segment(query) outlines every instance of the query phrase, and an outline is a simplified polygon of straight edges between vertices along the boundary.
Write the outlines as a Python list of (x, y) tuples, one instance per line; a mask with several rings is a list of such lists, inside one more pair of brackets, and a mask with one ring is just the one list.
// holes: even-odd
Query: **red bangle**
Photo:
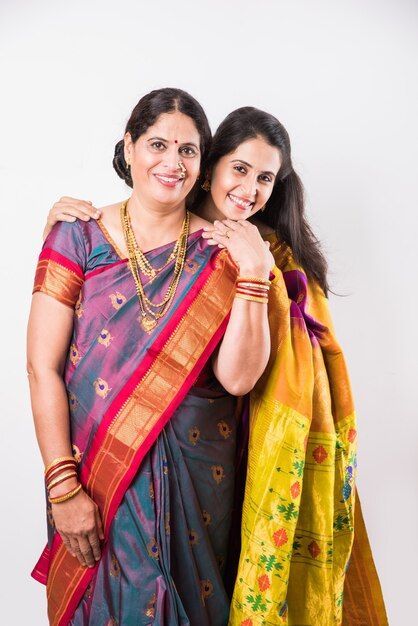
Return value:
[(62, 478), (56, 482), (52, 485), (48, 485), (47, 488), (48, 492), (49, 491), (58, 485), (64, 482), (70, 478), (75, 477), (73, 476), (77, 477), (77, 473), (75, 472), (72, 473)]
[(76, 468), (76, 462), (72, 463), (67, 461), (68, 462), (64, 462), (53, 468), (45, 475), (45, 480), (47, 481), (54, 476), (58, 474), (62, 471), (69, 468)]
[(241, 293), (243, 294), (256, 296), (268, 300), (268, 296), (264, 293), (254, 290), (251, 289), (237, 288), (235, 293)]

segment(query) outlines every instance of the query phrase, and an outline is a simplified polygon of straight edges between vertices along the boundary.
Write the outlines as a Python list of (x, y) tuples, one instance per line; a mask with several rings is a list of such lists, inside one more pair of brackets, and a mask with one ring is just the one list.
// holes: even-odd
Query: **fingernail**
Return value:
[(84, 221), (88, 221), (90, 220), (90, 216), (86, 215), (84, 217), (83, 215), (83, 219)]

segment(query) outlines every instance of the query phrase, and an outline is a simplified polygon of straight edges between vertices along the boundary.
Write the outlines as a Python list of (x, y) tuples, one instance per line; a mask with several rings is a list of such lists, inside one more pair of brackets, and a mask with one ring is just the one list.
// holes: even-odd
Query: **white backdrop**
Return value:
[(412, 0), (293, 1), (235, 0), (122, 1), (2, 0), (0, 7), (1, 108), (0, 199), (2, 234), (1, 273), (2, 292), (1, 327), (2, 486), (0, 602), (2, 625), (46, 625), (44, 588), (28, 576), (45, 543), (42, 466), (34, 435), (25, 370), (25, 331), (35, 262), (48, 209), (61, 194), (91, 199), (98, 207), (127, 197), (127, 190), (111, 168), (113, 148), (135, 103), (149, 89), (174, 85), (188, 90), (203, 103), (214, 128), (230, 110), (243, 105), (255, 105), (273, 112), (284, 124), (291, 135), (295, 164), (306, 186), (310, 220), (322, 239), (329, 258), (332, 288), (348, 297), (330, 297), (336, 328), (349, 364), (360, 424), (359, 483), (364, 512), (387, 604), (391, 626), (408, 626), (414, 622), (416, 589), (417, 521), (417, 329), (415, 309), (417, 305), (416, 255), (417, 211), (416, 154), (417, 150), (417, 3)]

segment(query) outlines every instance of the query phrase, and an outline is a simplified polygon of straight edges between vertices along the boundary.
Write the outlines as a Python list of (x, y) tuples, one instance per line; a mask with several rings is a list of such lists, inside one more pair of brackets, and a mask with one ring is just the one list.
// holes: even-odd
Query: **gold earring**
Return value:
[(201, 186), (204, 191), (209, 192), (211, 188), (211, 184), (209, 180), (210, 179), (206, 179), (204, 183)]

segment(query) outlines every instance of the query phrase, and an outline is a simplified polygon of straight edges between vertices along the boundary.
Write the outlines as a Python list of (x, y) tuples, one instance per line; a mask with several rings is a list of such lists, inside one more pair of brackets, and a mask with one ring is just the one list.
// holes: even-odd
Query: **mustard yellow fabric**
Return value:
[(241, 533), (242, 547), (231, 607), (229, 626), (283, 625), (296, 626), (341, 626), (342, 620), (345, 575), (354, 537), (356, 454), (356, 418), (349, 379), (343, 354), (335, 336), (327, 299), (317, 284), (307, 280), (302, 268), (296, 264), (288, 247), (268, 235), (276, 262), (269, 301), (269, 319), (272, 342), (271, 358), (264, 374), (251, 394), (249, 454)]

